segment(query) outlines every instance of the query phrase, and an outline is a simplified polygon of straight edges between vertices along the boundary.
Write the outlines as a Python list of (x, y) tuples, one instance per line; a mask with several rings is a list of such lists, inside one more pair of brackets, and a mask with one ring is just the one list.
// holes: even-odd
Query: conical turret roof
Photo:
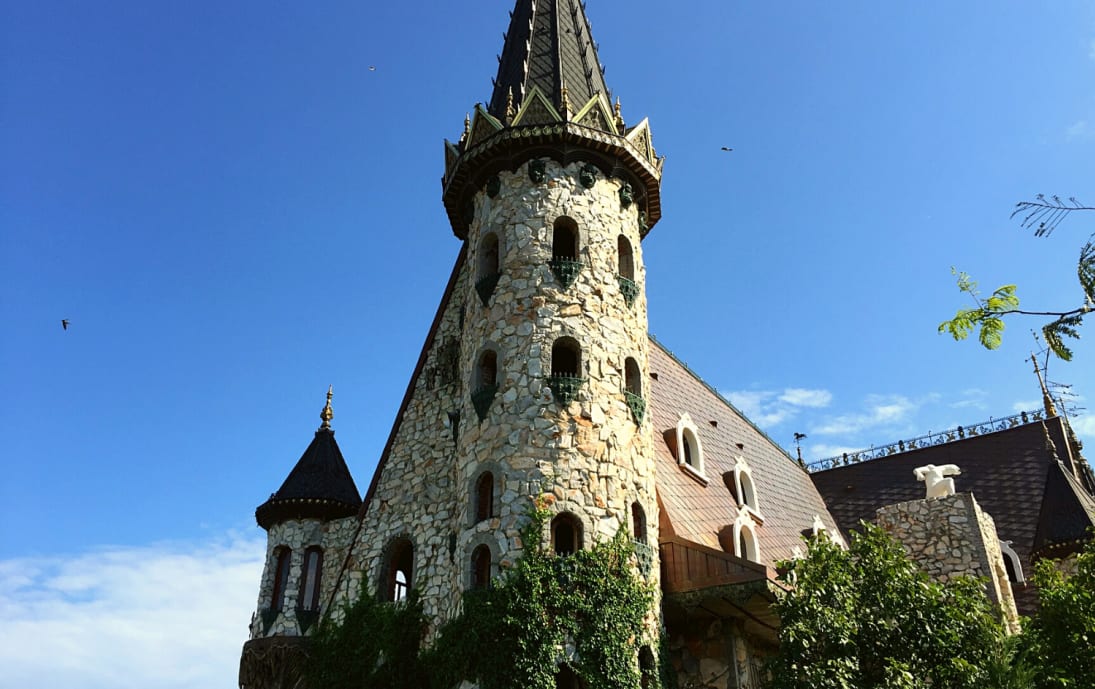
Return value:
[(517, 0), (511, 18), (488, 111), (499, 120), (505, 120), (508, 106), (519, 109), (534, 87), (538, 87), (557, 109), (562, 109), (562, 92), (565, 84), (571, 102), (584, 105), (598, 92), (608, 98), (609, 94), (583, 5), (579, 0)]
[(313, 439), (279, 489), (264, 503), (256, 509), (256, 521), (265, 529), (287, 520), (313, 518), (326, 520), (347, 517), (356, 514), (361, 504), (361, 497), (330, 427), (331, 412), (329, 391), (327, 405), (321, 414), (323, 425), (317, 430)]

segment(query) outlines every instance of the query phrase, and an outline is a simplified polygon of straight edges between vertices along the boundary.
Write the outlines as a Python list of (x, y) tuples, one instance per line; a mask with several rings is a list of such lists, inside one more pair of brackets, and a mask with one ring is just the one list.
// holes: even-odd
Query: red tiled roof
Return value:
[[(749, 466), (763, 522), (755, 531), (759, 544), (762, 564), (771, 567), (776, 560), (790, 558), (793, 547), (802, 543), (801, 536), (811, 530), (815, 514), (831, 529), (837, 526), (805, 470), (783, 450), (652, 337), (650, 355), (651, 388), (649, 410), (652, 417), (657, 464), (657, 488), (662, 517), (661, 530), (663, 540), (672, 536), (720, 550), (719, 531), (734, 523), (738, 513), (736, 497), (723, 481), (723, 474), (729, 471), (732, 478), (737, 456), (743, 456)], [(704, 457), (704, 472), (710, 483), (704, 485), (681, 467), (663, 434), (674, 429), (686, 411), (697, 428)]]

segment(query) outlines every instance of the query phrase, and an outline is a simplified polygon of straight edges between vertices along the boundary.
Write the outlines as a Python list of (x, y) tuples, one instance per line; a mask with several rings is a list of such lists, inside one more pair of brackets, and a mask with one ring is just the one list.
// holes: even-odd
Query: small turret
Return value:
[(297, 678), (304, 653), (303, 638), (317, 622), (334, 588), (335, 567), (325, 566), (325, 561), (338, 562), (331, 553), (345, 548), (348, 540), (346, 524), (359, 512), (361, 498), (331, 429), (333, 389), (329, 389), (326, 404), (321, 413), (322, 423), (311, 442), (277, 492), (256, 509), (256, 521), (268, 534), (267, 559), (260, 586), (257, 610), (252, 619), (249, 641), (245, 644), (241, 660), (239, 682), (244, 689), (264, 689), (281, 686), (285, 678)]

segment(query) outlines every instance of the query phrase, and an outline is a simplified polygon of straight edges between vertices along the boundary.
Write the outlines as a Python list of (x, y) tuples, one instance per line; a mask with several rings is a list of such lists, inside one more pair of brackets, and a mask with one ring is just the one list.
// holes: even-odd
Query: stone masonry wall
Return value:
[(932, 577), (943, 581), (960, 574), (982, 578), (986, 581), (987, 593), (1000, 607), (1005, 623), (1012, 632), (1018, 632), (1018, 618), (994, 522), (990, 516), (982, 511), (971, 493), (959, 493), (951, 496), (899, 503), (879, 509), (875, 520), (903, 544), (910, 555)]
[(746, 635), (738, 622), (717, 619), (704, 624), (691, 624), (678, 628), (667, 629), (667, 642), (668, 658), (677, 676), (679, 686), (718, 689), (761, 689), (765, 680), (764, 666), (767, 658), (775, 649)]
[[(304, 551), (311, 546), (320, 546), (323, 550), (320, 597), (321, 609), (325, 608), (330, 597), (337, 573), (343, 561), (357, 523), (356, 517), (326, 522), (317, 519), (295, 520), (275, 525), (268, 531), (267, 559), (262, 576), (257, 607), (250, 626), (250, 639), (270, 636), (300, 636), (300, 627), (296, 617), (301, 580)], [(292, 553), (289, 573), (282, 610), (273, 621), (269, 629), (265, 629), (261, 611), (271, 608), (277, 557), (274, 552), (281, 547), (290, 548)]]

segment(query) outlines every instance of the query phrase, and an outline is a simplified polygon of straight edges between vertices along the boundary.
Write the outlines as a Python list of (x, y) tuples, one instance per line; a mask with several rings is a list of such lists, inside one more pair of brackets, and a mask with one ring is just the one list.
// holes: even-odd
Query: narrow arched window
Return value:
[(755, 532), (752, 526), (742, 523), (739, 528), (735, 556), (755, 562), (759, 562), (759, 550)]
[(564, 664), (559, 667), (555, 677), (555, 689), (584, 689), (585, 684), (580, 679), (576, 673), (568, 665)]
[(553, 227), (552, 258), (558, 260), (577, 261), (579, 253), (578, 225), (573, 219), (563, 216), (556, 220)]
[(634, 358), (628, 357), (625, 362), (625, 377), (626, 391), (637, 396), (642, 396), (642, 383), (641, 372), (638, 363)]
[(500, 250), (499, 241), (497, 235), (492, 232), (485, 234), (480, 243), (478, 258), (478, 279), (483, 279), (497, 276), (500, 272)]
[(390, 546), (385, 574), (385, 600), (392, 601), (399, 601), (406, 598), (412, 585), (413, 569), (413, 547), (409, 540), (403, 538), (397, 540)]
[(471, 583), (473, 589), (479, 589), (488, 587), (490, 583), (492, 563), (491, 553), (489, 547), (485, 545), (478, 545), (473, 552), (471, 565), (472, 569)]
[(647, 529), (645, 512), (639, 502), (634, 502), (631, 507), (632, 519), (632, 532), (633, 540), (640, 543), (645, 543), (647, 536)]
[(581, 365), (581, 350), (577, 341), (569, 337), (563, 337), (554, 342), (552, 347), (551, 376), (580, 377)]
[(275, 550), (276, 561), (275, 566), (274, 583), (271, 598), (271, 609), (279, 611), (284, 608), (285, 598), (287, 589), (291, 559), (291, 550), (286, 547), (280, 547)]
[(739, 496), (740, 504), (748, 507), (758, 512), (758, 507), (756, 495), (751, 476), (747, 471), (741, 471), (739, 477), (741, 488), (741, 495)]
[(618, 267), (620, 276), (629, 280), (634, 281), (635, 277), (634, 262), (631, 243), (623, 234), (618, 237)]
[(319, 609), (321, 579), (323, 554), (322, 549), (317, 546), (312, 546), (305, 551), (302, 569), (301, 587), (298, 602), (298, 607), (304, 610), (315, 611)]
[(657, 686), (656, 666), (654, 656), (649, 646), (643, 646), (639, 654), (639, 665), (641, 677), (641, 683), (640, 685), (642, 689), (652, 689)]
[(553, 551), (558, 555), (564, 556), (573, 554), (582, 548), (582, 528), (580, 523), (574, 515), (567, 513), (562, 513), (554, 518), (551, 524), (551, 536)]
[(494, 498), (494, 482), (492, 473), (488, 471), (483, 473), (477, 480), (475, 486), (475, 521), (478, 522), (488, 519), (494, 515), (493, 496)]
[(696, 467), (696, 452), (694, 448), (694, 441), (691, 433), (686, 430), (683, 434), (682, 440), (683, 442), (683, 449), (684, 463), (694, 468)]
[(479, 390), (497, 385), (497, 353), (489, 349), (483, 352), (480, 356), (477, 367), (474, 388)]

